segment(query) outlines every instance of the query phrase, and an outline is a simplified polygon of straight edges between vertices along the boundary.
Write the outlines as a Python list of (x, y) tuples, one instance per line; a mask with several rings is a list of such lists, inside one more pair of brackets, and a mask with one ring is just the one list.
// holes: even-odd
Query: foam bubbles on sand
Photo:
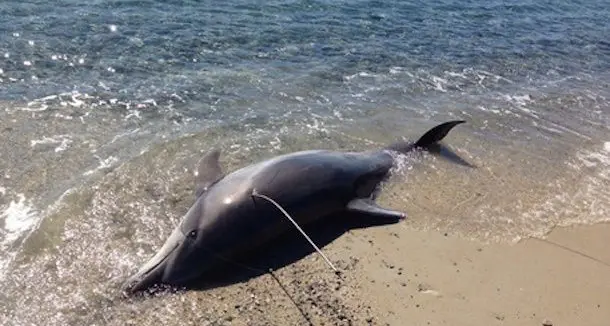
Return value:
[(32, 148), (38, 145), (55, 144), (60, 144), (53, 150), (56, 152), (60, 152), (66, 150), (72, 142), (71, 136), (67, 135), (56, 135), (58, 136), (46, 137), (46, 136), (41, 139), (35, 140), (31, 140), (30, 145)]
[[(3, 226), (0, 230), (0, 249), (3, 254), (0, 260), (0, 279), (4, 278), (6, 269), (17, 253), (17, 249), (13, 248), (16, 241), (18, 240), (35, 226), (40, 220), (40, 215), (33, 206), (30, 200), (26, 199), (25, 194), (16, 194), (17, 199), (12, 201), (7, 205), (0, 208), (0, 219), (3, 223)], [(2, 188), (2, 195), (5, 195), (6, 189)]]
[(107, 158), (103, 159), (96, 155), (95, 156), (99, 161), (99, 166), (94, 169), (85, 172), (83, 175), (86, 176), (90, 175), (100, 170), (101, 170), (112, 167), (114, 164), (118, 162), (118, 158), (114, 156), (110, 156)]
[(23, 194), (17, 194), (17, 201), (12, 201), (0, 214), (4, 220), (4, 237), (1, 244), (6, 244), (14, 241), (21, 236), (24, 232), (28, 230), (36, 223), (37, 217), (37, 213)]
[(600, 149), (596, 149), (587, 151), (582, 151), (577, 154), (577, 158), (580, 164), (591, 171), (587, 173), (577, 193), (571, 199), (571, 203), (583, 205), (583, 212), (570, 219), (566, 219), (562, 221), (561, 225), (567, 225), (577, 223), (593, 223), (606, 221), (610, 221), (610, 194), (607, 189), (610, 189), (610, 142), (605, 142)]
[[(557, 190), (554, 194), (550, 195), (547, 200), (525, 214), (531, 222), (547, 220), (550, 227), (551, 225), (568, 226), (576, 224), (592, 224), (610, 221), (610, 183), (610, 142), (606, 142), (601, 146), (590, 149), (584, 149), (576, 153), (575, 159), (567, 165), (574, 171), (572, 178), (563, 182), (555, 181), (553, 189)], [(534, 232), (534, 236), (542, 236), (549, 229), (539, 232)]]
[(605, 142), (600, 150), (584, 151), (580, 151), (576, 156), (580, 163), (589, 168), (597, 168), (600, 176), (604, 177), (608, 177), (608, 168), (610, 168), (610, 142)]
[(50, 108), (56, 109), (60, 107), (66, 108), (64, 107), (80, 108), (96, 99), (93, 96), (76, 91), (71, 91), (42, 97), (28, 102), (25, 107), (21, 106), (17, 106), (13, 108), (5, 110), (9, 113), (13, 113), (17, 111), (34, 112), (40, 112), (48, 110)]

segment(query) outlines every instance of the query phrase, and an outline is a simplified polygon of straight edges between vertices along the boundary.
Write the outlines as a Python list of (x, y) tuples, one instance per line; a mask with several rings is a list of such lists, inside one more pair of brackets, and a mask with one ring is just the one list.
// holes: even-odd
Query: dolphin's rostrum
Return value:
[(252, 195), (257, 192), (271, 198), (287, 211), (299, 225), (305, 225), (320, 218), (345, 211), (353, 211), (371, 215), (395, 218), (405, 218), (403, 213), (380, 207), (374, 201), (374, 193), (380, 182), (386, 178), (394, 163), (395, 156), (390, 151), (404, 153), (417, 149), (427, 149), (443, 139), (452, 128), (465, 121), (451, 121), (435, 126), (414, 143), (398, 142), (378, 151), (358, 152), (341, 152), (325, 150), (304, 151), (283, 155), (245, 167), (226, 175), (222, 171), (219, 161), (220, 150), (213, 150), (200, 159), (197, 175), (196, 201), (156, 255), (128, 280), (123, 290), (129, 294), (150, 288), (155, 285), (187, 286), (222, 262), (219, 258), (230, 259), (236, 255), (245, 253), (277, 237), (294, 226), (269, 202)]

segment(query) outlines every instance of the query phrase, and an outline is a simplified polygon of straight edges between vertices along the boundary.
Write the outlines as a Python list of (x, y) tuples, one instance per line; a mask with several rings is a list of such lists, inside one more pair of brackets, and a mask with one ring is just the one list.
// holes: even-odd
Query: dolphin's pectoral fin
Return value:
[(375, 216), (393, 218), (402, 219), (406, 218), (406, 214), (401, 212), (388, 209), (378, 206), (372, 199), (368, 198), (358, 198), (353, 200), (348, 203), (346, 209), (352, 212), (357, 212)]
[(201, 158), (198, 164), (198, 167), (195, 174), (196, 178), (196, 197), (198, 197), (204, 192), (213, 184), (220, 180), (224, 175), (221, 167), (219, 161), (220, 153), (220, 149), (213, 149)]

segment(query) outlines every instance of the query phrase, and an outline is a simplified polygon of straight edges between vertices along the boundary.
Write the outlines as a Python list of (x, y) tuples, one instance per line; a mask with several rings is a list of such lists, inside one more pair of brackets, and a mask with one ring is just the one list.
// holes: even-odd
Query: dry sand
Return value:
[[(546, 240), (529, 239), (513, 245), (503, 244), (487, 245), (430, 232), (420, 232), (401, 227), (360, 231), (352, 237), (356, 238), (366, 231), (376, 239), (371, 246), (356, 240), (350, 252), (364, 258), (357, 268), (362, 287), (360, 295), (363, 301), (370, 304), (379, 324), (402, 325), (542, 325), (546, 323), (554, 325), (610, 325), (610, 224), (555, 229)], [(389, 232), (395, 232), (395, 236), (382, 236)]]

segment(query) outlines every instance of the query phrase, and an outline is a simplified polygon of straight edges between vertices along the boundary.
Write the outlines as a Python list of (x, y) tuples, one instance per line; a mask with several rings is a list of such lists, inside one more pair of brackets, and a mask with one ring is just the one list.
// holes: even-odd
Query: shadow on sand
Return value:
[[(208, 273), (202, 277), (200, 281), (185, 290), (206, 290), (243, 282), (267, 273), (271, 270), (276, 270), (291, 264), (315, 252), (315, 250), (297, 230), (293, 229), (282, 236), (246, 256), (239, 257), (226, 262), (219, 267), (215, 273)], [(304, 230), (319, 248), (322, 248), (350, 230), (392, 224), (399, 222), (398, 218), (390, 218), (374, 217), (367, 215), (350, 213), (326, 217), (303, 227)]]
[(428, 151), (432, 154), (440, 157), (453, 163), (467, 167), (472, 168), (476, 168), (476, 166), (468, 162), (461, 157), (447, 146), (439, 143), (428, 146)]

